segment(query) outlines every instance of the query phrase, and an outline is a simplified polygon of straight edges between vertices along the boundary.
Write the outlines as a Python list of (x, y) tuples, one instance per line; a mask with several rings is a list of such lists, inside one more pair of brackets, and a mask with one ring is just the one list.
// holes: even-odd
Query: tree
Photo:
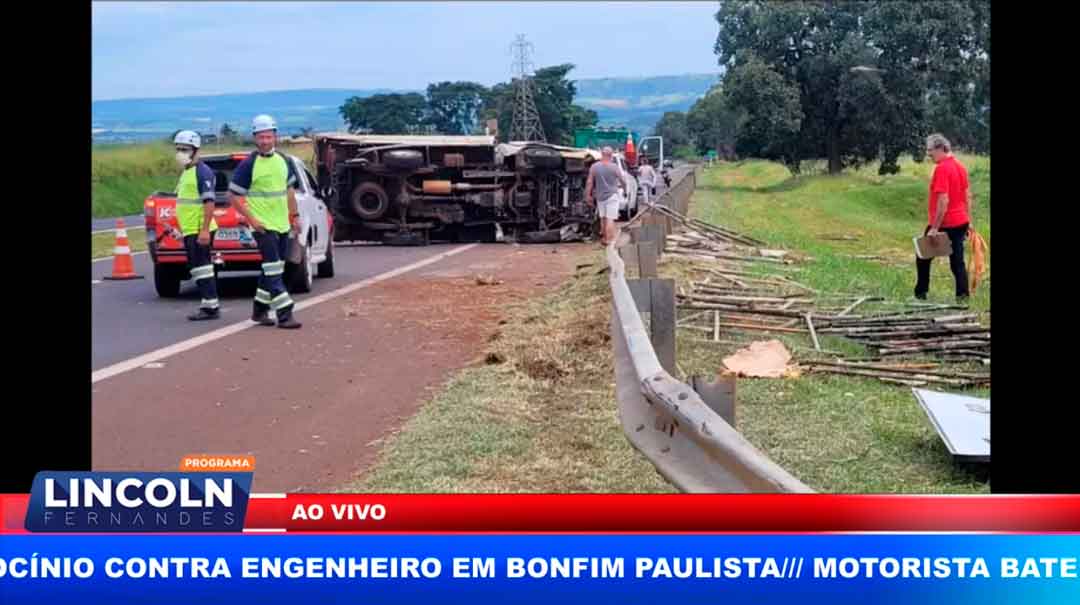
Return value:
[[(924, 136), (928, 133), (927, 94), (935, 82), (945, 88), (974, 79), (976, 58), (989, 53), (988, 8), (982, 0), (953, 0), (946, 2), (860, 2), (856, 1), (768, 2), (761, 0), (723, 1), (716, 15), (720, 29), (714, 49), (725, 69), (724, 90), (731, 107), (742, 114), (737, 144), (765, 157), (783, 159), (797, 172), (800, 160), (826, 157), (832, 174), (844, 167), (881, 159), (881, 173), (897, 172), (899, 154), (909, 152), (921, 160)], [(770, 118), (770, 111), (782, 111), (780, 117)], [(744, 125), (756, 134), (742, 133)]]
[(691, 139), (688, 127), (687, 116), (684, 112), (670, 111), (664, 113), (653, 129), (653, 134), (663, 137), (665, 148), (672, 149), (679, 147), (687, 146), (691, 144)]
[(424, 129), (427, 123), (427, 102), (424, 96), (418, 93), (395, 94), (381, 94), (363, 98), (352, 96), (339, 108), (339, 112), (345, 120), (351, 133), (362, 131), (377, 134), (396, 134), (413, 133)]
[(569, 106), (566, 114), (567, 118), (567, 134), (563, 139), (568, 145), (573, 143), (573, 132), (578, 129), (587, 128), (595, 126), (599, 122), (598, 114), (593, 110), (573, 104)]
[[(574, 67), (571, 63), (537, 69), (532, 78), (534, 89), (534, 99), (548, 143), (567, 145), (573, 144), (573, 130), (595, 125), (598, 121), (597, 112), (572, 104), (576, 93), (576, 87), (573, 81), (567, 79), (567, 75)], [(508, 133), (512, 122), (514, 95), (513, 83), (499, 83), (492, 87), (485, 97), (483, 115), (485, 119), (497, 119), (500, 133)]]
[(427, 88), (427, 101), (430, 122), (439, 133), (457, 135), (471, 134), (477, 130), (480, 123), (481, 114), (488, 89), (483, 85), (473, 82), (451, 82), (447, 81), (435, 84), (429, 84)]
[(734, 159), (738, 116), (730, 107), (721, 87), (718, 85), (713, 87), (691, 107), (686, 116), (686, 125), (688, 134), (696, 150), (703, 154), (715, 149), (719, 155), (728, 159)]
[(219, 136), (222, 142), (223, 143), (233, 142), (236, 138), (238, 133), (230, 127), (228, 123), (223, 123), (219, 131)]

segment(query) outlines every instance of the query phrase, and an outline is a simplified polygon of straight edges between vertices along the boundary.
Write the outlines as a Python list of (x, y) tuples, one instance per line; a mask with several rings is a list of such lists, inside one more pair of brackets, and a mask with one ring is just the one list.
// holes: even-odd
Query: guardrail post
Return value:
[(676, 355), (675, 335), (676, 331), (675, 304), (675, 288), (673, 279), (645, 278), (626, 280), (635, 303), (639, 312), (649, 314), (650, 340), (661, 366), (671, 375), (676, 375), (675, 359)]
[(619, 248), (619, 252), (628, 268), (633, 268), (636, 272), (637, 278), (654, 278), (658, 277), (657, 266), (657, 256), (656, 243), (651, 241), (625, 245)]
[(663, 253), (664, 245), (663, 235), (659, 226), (652, 222), (651, 215), (644, 220), (642, 225), (635, 235), (632, 231), (631, 235), (633, 243), (638, 243), (651, 241), (656, 243), (658, 255)]
[(732, 427), (736, 428), (736, 377), (732, 375), (716, 376), (715, 380), (709, 380), (703, 376), (691, 376), (691, 386), (698, 394), (706, 405), (720, 416)]

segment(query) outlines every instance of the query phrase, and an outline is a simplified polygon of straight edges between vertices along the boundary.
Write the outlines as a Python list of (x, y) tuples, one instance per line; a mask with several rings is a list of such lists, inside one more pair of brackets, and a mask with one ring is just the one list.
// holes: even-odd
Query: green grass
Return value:
[[(115, 232), (92, 234), (92, 259), (111, 257), (114, 251), (116, 240)], [(128, 226), (126, 229), (128, 234), (129, 246), (132, 252), (146, 251), (147, 247), (145, 239), (145, 228)]]
[[(915, 273), (911, 239), (926, 223), (925, 205), (930, 165), (905, 162), (901, 174), (879, 178), (874, 167), (835, 176), (819, 175), (794, 178), (784, 167), (769, 162), (751, 161), (740, 164), (722, 164), (705, 171), (691, 205), (693, 215), (748, 233), (774, 246), (812, 256), (792, 278), (816, 289), (883, 296), (894, 301), (911, 297)], [(955, 465), (909, 389), (866, 378), (807, 374), (791, 379), (739, 379), (736, 427), (768, 456), (818, 491), (851, 493), (945, 493), (988, 492), (987, 470)], [(742, 346), (694, 341), (705, 336), (681, 330), (679, 334), (679, 366), (687, 375), (716, 373), (722, 366), (722, 359)], [(977, 198), (973, 225), (989, 243), (989, 158), (963, 157)], [(953, 302), (952, 278), (945, 259), (937, 259), (932, 270), (930, 301)], [(797, 359), (815, 356), (808, 335), (779, 335)], [(861, 346), (840, 337), (821, 335), (821, 347), (854, 356), (864, 352)], [(989, 280), (975, 291), (971, 303), (989, 325)], [(688, 277), (690, 266), (682, 261), (662, 264), (665, 272)], [(723, 334), (722, 339), (745, 343), (773, 337), (765, 334), (741, 335)], [(858, 235), (857, 241), (822, 240), (821, 235)], [(881, 255), (885, 262), (854, 259), (853, 255)], [(989, 388), (966, 393), (989, 398)], [(866, 304), (858, 312), (876, 308)]]
[(621, 429), (615, 403), (611, 346), (607, 333), (609, 312), (607, 275), (596, 275), (604, 260), (598, 251), (591, 253), (592, 266), (582, 270), (554, 294), (513, 306), (488, 352), (489, 359), (461, 371), (396, 434), (388, 438), (373, 469), (356, 482), (341, 487), (342, 491), (373, 492), (444, 492), (448, 493), (507, 492), (675, 492), (628, 442)]
[[(699, 218), (747, 232), (776, 247), (803, 252), (816, 260), (801, 273), (803, 282), (812, 287), (837, 292), (864, 292), (900, 301), (912, 297), (915, 274), (912, 237), (921, 234), (926, 222), (926, 202), (931, 163), (917, 164), (909, 160), (901, 163), (901, 175), (877, 176), (875, 166), (835, 176), (826, 175), (794, 177), (783, 166), (761, 160), (734, 164), (721, 164), (705, 172), (692, 209)], [(972, 224), (990, 246), (991, 240), (989, 212), (989, 157), (960, 156), (967, 167), (976, 200)], [(930, 302), (951, 302), (954, 298), (953, 283), (946, 259), (936, 259), (932, 265)], [(972, 297), (971, 307), (981, 312), (990, 308), (989, 264), (986, 276)], [(840, 241), (821, 238), (839, 235), (856, 235), (856, 241)], [(884, 256), (885, 261), (855, 259), (856, 254)]]
[[(121, 216), (141, 213), (145, 197), (157, 190), (173, 191), (180, 175), (174, 160), (175, 148), (164, 142), (131, 145), (100, 145), (92, 147), (92, 175), (91, 180), (92, 216), (96, 218)], [(210, 145), (201, 150), (204, 155), (244, 151), (244, 147)], [(311, 166), (311, 145), (302, 147), (283, 148), (303, 159)]]

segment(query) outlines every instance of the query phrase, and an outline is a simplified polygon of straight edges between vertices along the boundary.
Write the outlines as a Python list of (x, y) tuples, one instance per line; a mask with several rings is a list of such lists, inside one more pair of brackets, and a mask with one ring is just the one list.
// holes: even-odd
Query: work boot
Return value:
[(277, 327), (284, 329), (299, 329), (302, 325), (301, 323), (296, 321), (292, 316), (282, 320), (277, 323)]
[(274, 320), (269, 316), (269, 312), (266, 310), (261, 311), (255, 311), (252, 316), (251, 320), (256, 323), (263, 326), (274, 326), (275, 324)]
[(217, 309), (200, 308), (198, 311), (188, 316), (188, 320), (194, 321), (211, 320), (220, 318), (220, 311)]

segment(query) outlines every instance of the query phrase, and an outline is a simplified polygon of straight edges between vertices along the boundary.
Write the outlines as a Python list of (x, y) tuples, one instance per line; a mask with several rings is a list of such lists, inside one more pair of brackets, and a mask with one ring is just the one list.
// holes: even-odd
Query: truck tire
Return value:
[(154, 276), (155, 288), (158, 295), (163, 298), (174, 298), (179, 296), (183, 274), (181, 268), (162, 264), (155, 264), (154, 269)]
[(421, 168), (424, 164), (424, 156), (420, 151), (407, 149), (400, 149), (388, 151), (382, 154), (382, 162), (385, 167), (396, 172), (411, 172)]
[(287, 289), (289, 293), (308, 293), (312, 290), (313, 275), (310, 246), (303, 246), (302, 261), (298, 264), (286, 263), (284, 276)]
[(368, 181), (362, 183), (354, 189), (350, 198), (352, 211), (359, 219), (371, 221), (377, 220), (385, 214), (389, 207), (389, 197), (383, 187), (377, 183)]
[(322, 278), (330, 278), (334, 276), (333, 239), (331, 238), (327, 243), (327, 250), (325, 260), (317, 265), (317, 277)]

